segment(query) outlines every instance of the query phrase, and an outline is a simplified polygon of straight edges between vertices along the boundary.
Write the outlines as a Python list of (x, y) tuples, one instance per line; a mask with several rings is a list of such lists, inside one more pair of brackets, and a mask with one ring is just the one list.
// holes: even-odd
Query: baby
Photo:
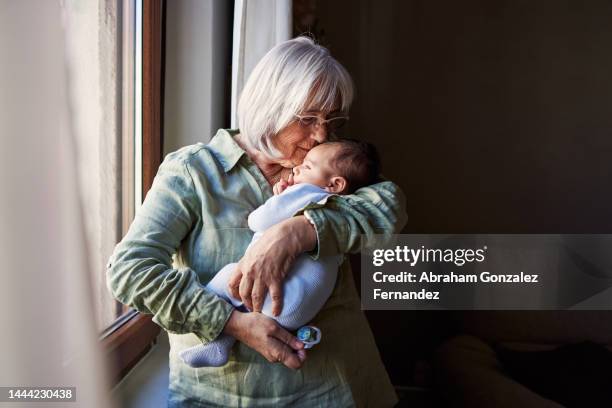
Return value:
[[(286, 187), (286, 183), (277, 183), (274, 187), (274, 195), (249, 215), (248, 220), (249, 228), (255, 232), (250, 245), (257, 241), (267, 228), (293, 216), (311, 203), (323, 204), (332, 194), (349, 194), (360, 188), (378, 181), (380, 167), (378, 155), (373, 145), (351, 139), (343, 139), (318, 145), (309, 151), (302, 164), (293, 169), (293, 185)], [(311, 321), (329, 298), (335, 286), (338, 268), (343, 259), (343, 255), (322, 257), (315, 261), (306, 254), (302, 254), (296, 260), (283, 283), (283, 306), (281, 314), (277, 316), (272, 315), (272, 301), (268, 294), (262, 308), (262, 313), (274, 319), (282, 326), (290, 330), (295, 330)], [(184, 362), (193, 367), (218, 367), (226, 364), (235, 339), (228, 335), (222, 334), (212, 342), (192, 347), (181, 352), (180, 356)], [(228, 282), (237, 264), (231, 263), (222, 268), (205, 287), (231, 303), (234, 307), (245, 309), (241, 301), (232, 297), (228, 290)], [(304, 341), (306, 349), (320, 340), (321, 334), (317, 328), (307, 327), (298, 331), (298, 338)]]

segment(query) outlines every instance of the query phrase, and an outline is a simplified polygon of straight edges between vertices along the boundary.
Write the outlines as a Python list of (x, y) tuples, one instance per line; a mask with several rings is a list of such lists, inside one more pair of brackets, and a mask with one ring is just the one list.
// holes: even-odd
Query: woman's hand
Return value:
[(292, 369), (299, 369), (306, 358), (306, 354), (303, 343), (281, 327), (273, 320), (259, 313), (242, 313), (236, 310), (232, 313), (225, 327), (224, 332), (234, 337), (238, 340), (246, 344), (261, 354), (270, 362), (279, 362)]
[(288, 219), (267, 229), (261, 237), (252, 245), (239, 262), (228, 283), (229, 290), (233, 297), (241, 300), (249, 310), (260, 312), (269, 290), (272, 301), (272, 312), (274, 316), (278, 316), (282, 309), (282, 284), (291, 266), (298, 255), (304, 252), (314, 249), (317, 240), (314, 228), (303, 215)]

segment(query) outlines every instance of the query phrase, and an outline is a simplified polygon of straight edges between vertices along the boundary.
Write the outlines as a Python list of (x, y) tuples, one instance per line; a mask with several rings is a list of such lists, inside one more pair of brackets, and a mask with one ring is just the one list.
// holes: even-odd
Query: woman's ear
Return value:
[(333, 176), (325, 189), (326, 190), (331, 193), (339, 194), (343, 193), (346, 188), (348, 184), (347, 180), (343, 177), (339, 176)]

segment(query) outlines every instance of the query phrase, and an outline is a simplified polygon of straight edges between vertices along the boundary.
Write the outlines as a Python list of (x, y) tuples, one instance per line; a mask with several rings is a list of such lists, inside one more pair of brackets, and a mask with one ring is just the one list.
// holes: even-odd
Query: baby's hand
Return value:
[(288, 178), (288, 180), (286, 180), (282, 179), (273, 186), (273, 191), (274, 195), (278, 195), (282, 193), (286, 188), (292, 185), (293, 185), (293, 174), (291, 173)]
[(273, 191), (274, 195), (278, 195), (282, 193), (289, 185), (287, 181), (281, 179), (280, 181), (276, 183), (273, 187)]

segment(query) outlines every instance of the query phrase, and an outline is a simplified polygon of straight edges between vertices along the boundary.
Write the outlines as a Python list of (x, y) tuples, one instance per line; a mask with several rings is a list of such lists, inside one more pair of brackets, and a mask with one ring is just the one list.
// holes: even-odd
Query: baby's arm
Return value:
[(272, 196), (262, 205), (249, 214), (248, 221), (249, 228), (255, 232), (262, 232), (273, 225), (278, 223), (291, 217), (311, 203), (318, 203), (327, 198), (330, 194), (321, 188), (310, 184), (303, 183), (294, 185), (287, 188), (280, 194)]

